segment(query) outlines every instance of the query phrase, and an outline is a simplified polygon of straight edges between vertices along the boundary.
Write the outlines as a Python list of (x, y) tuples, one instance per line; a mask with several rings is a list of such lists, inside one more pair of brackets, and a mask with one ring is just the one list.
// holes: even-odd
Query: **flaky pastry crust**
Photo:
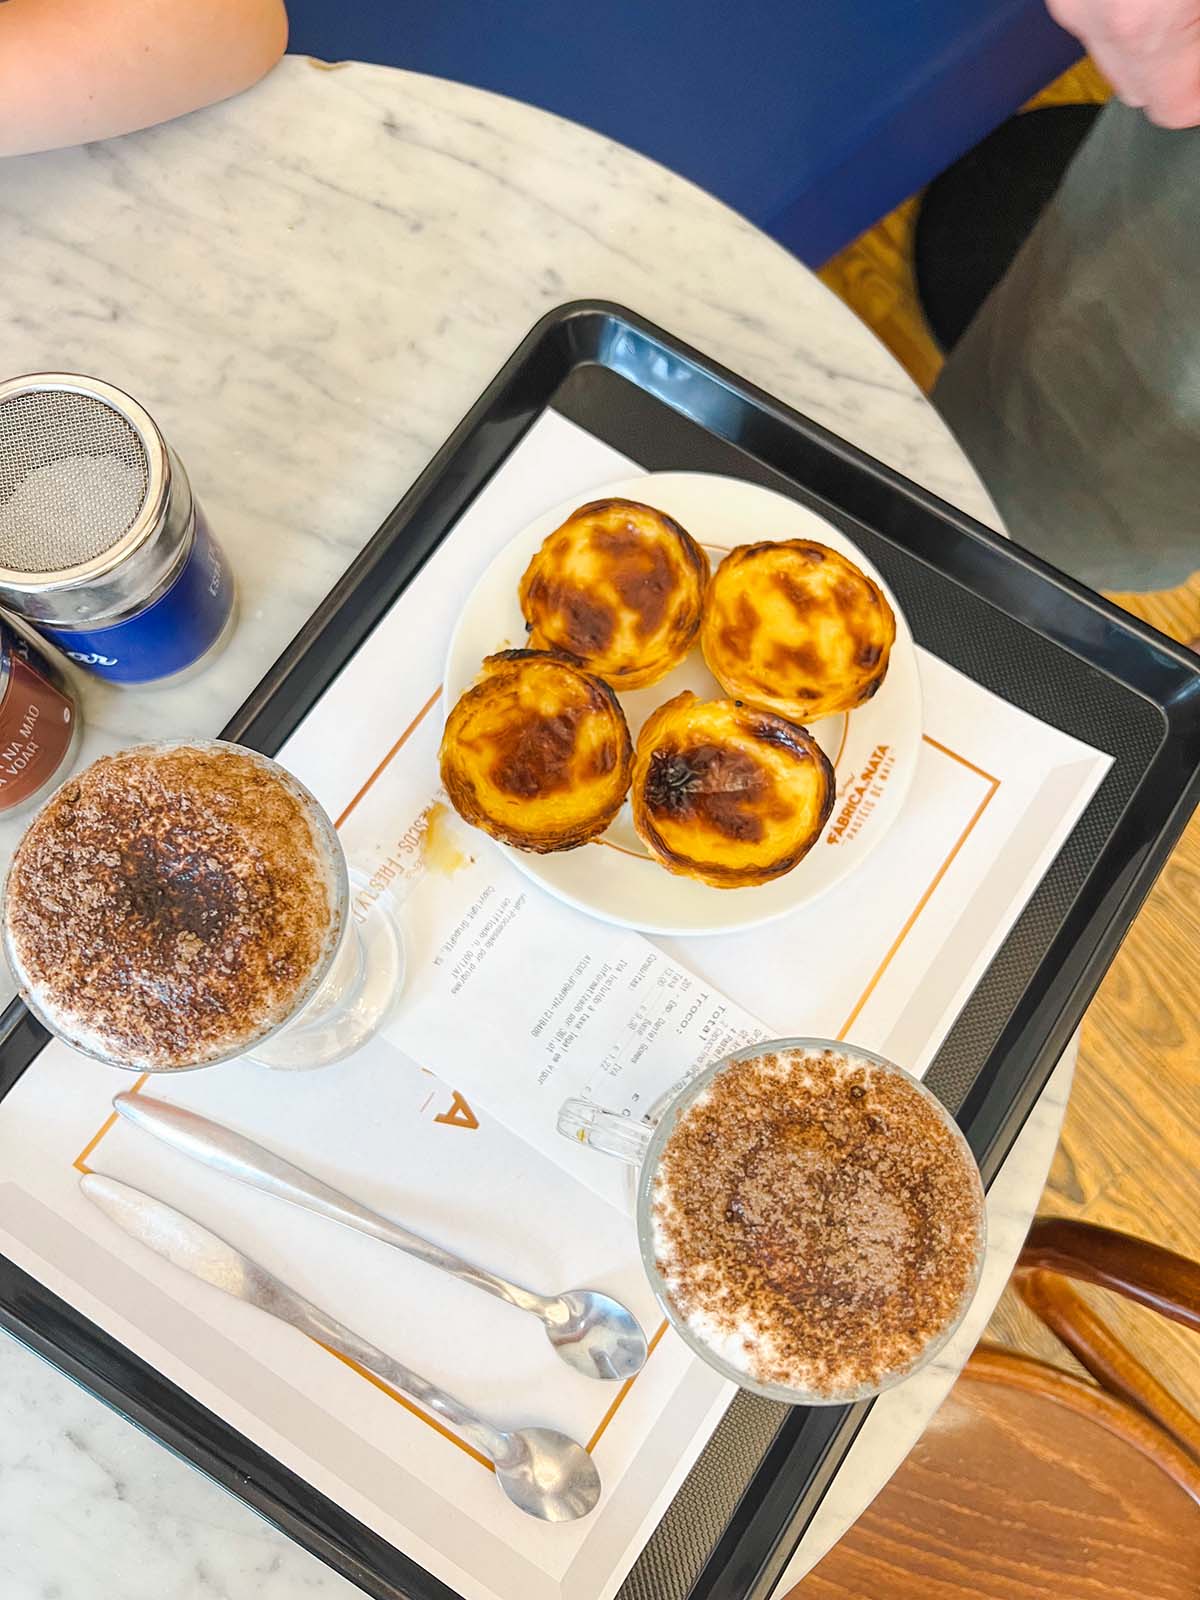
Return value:
[(446, 721), (440, 752), (441, 777), (452, 804), (465, 821), (513, 847), (542, 854), (577, 847), (604, 831), (622, 806), (631, 780), (632, 744), (624, 714), (610, 686), (564, 654), (511, 649), (486, 658), (479, 680), (460, 697)]
[(619, 691), (649, 686), (680, 663), (697, 638), (710, 566), (705, 552), (676, 521), (660, 511), (634, 501), (613, 498), (581, 506), (545, 540), (521, 579), (518, 596), (533, 648), (566, 650)]
[(632, 785), (632, 806), (636, 832), (669, 871), (721, 888), (746, 887), (766, 883), (792, 870), (819, 839), (833, 806), (836, 780), (830, 763), (808, 731), (774, 714), (727, 700), (702, 701), (688, 690), (662, 705), (646, 722), (636, 744)]
[(802, 724), (830, 714), (852, 710), (875, 694), (885, 678), (895, 634), (895, 616), (880, 587), (842, 554), (811, 540), (789, 540), (740, 546), (725, 557), (712, 577), (706, 596), (700, 642), (707, 665), (727, 694)]

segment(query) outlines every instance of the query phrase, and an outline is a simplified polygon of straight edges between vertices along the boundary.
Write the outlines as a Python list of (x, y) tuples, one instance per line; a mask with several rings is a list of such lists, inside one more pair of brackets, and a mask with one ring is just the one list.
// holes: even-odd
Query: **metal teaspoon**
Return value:
[(384, 1217), (247, 1138), (196, 1113), (144, 1095), (123, 1092), (114, 1097), (113, 1106), (125, 1120), (149, 1132), (191, 1158), (251, 1186), (375, 1238), (541, 1319), (558, 1357), (576, 1371), (591, 1378), (623, 1380), (636, 1374), (647, 1360), (647, 1342), (639, 1323), (624, 1305), (599, 1291), (575, 1289), (556, 1296), (542, 1295), (507, 1280)]
[(362, 1365), (451, 1423), (492, 1460), (500, 1487), (519, 1509), (544, 1521), (561, 1522), (585, 1517), (598, 1503), (601, 1487), (597, 1468), (583, 1447), (559, 1431), (542, 1428), (500, 1430), (451, 1395), (368, 1342), (213, 1233), (162, 1202), (108, 1177), (87, 1173), (79, 1184), (85, 1196), (126, 1232), (178, 1267), (238, 1299), (253, 1305)]

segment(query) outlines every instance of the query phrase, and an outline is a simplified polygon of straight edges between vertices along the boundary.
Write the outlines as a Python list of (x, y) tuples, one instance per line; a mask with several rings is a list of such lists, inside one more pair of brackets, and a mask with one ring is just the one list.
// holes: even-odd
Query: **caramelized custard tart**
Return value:
[(546, 538), (521, 579), (519, 597), (532, 648), (566, 650), (618, 690), (641, 688), (657, 681), (683, 660), (699, 632), (709, 561), (704, 551), (676, 521), (654, 508), (626, 499), (608, 499), (583, 505)]
[(631, 781), (632, 743), (624, 715), (611, 687), (564, 654), (512, 649), (486, 658), (479, 681), (462, 695), (447, 718), (440, 750), (441, 777), (451, 802), (465, 820), (500, 841), (523, 850), (542, 853), (574, 848), (604, 831), (623, 804)]
[(818, 841), (834, 804), (835, 780), (831, 764), (808, 732), (773, 713), (725, 700), (704, 702), (687, 690), (661, 706), (646, 722), (638, 739), (633, 766), (632, 801), (636, 832), (669, 871), (718, 887), (731, 888), (762, 884), (789, 872)]
[(720, 564), (708, 585), (701, 636), (702, 651), (709, 668), (727, 694), (801, 723), (857, 707), (874, 695), (885, 678), (895, 634), (895, 616), (880, 587), (843, 555), (812, 540), (784, 540), (737, 547)]

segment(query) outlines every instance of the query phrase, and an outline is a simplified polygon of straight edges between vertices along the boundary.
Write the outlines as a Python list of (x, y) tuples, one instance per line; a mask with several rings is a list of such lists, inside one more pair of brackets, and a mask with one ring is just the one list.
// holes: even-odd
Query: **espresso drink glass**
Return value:
[(339, 1059), (367, 1040), (388, 1016), (403, 968), (399, 935), (386, 907), (377, 902), (365, 927), (351, 915), (350, 875), (337, 833), (311, 792), (275, 761), (235, 744), (212, 740), (158, 742), (104, 756), (60, 787), (34, 819), (13, 855), (4, 895), (4, 949), (24, 1000), (43, 1024), (74, 1048), (109, 1064), (145, 1073), (188, 1070), (247, 1055), (274, 1067), (313, 1067)]
[(635, 1173), (636, 1225), (642, 1260), (657, 1299), (674, 1328), (698, 1356), (739, 1386), (783, 1403), (846, 1404), (880, 1393), (932, 1360), (960, 1324), (976, 1291), (984, 1255), (986, 1227), (982, 1183), (969, 1146), (943, 1106), (913, 1076), (869, 1051), (822, 1039), (791, 1038), (750, 1046), (696, 1073), (640, 1121), (611, 1113), (585, 1100), (567, 1100), (559, 1114), (560, 1133), (628, 1163)]

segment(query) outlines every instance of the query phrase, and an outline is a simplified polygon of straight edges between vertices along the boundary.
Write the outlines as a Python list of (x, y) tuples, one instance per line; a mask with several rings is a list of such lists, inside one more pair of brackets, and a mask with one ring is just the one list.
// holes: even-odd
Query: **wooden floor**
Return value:
[[(1086, 1018), (1081, 1056), (1063, 1135), (1040, 1207), (1046, 1213), (1083, 1218), (1141, 1235), (1193, 1256), (1200, 1256), (1200, 819), (1193, 821), (1128, 937)], [(942, 360), (921, 318), (909, 258), (915, 198), (902, 206), (827, 263), (820, 276), (867, 322), (925, 390), (931, 388)], [(1097, 1293), (1095, 1302), (1165, 1384), (1200, 1415), (1200, 1340), (1147, 1313)], [(1177, 590), (1114, 599), (1179, 640), (1200, 639), (1200, 571)], [(1008, 1292), (997, 1311), (988, 1336), (1070, 1366), (1069, 1357)], [(1107, 99), (1110, 90), (1097, 71), (1086, 61), (1059, 80), (1031, 104)]]

